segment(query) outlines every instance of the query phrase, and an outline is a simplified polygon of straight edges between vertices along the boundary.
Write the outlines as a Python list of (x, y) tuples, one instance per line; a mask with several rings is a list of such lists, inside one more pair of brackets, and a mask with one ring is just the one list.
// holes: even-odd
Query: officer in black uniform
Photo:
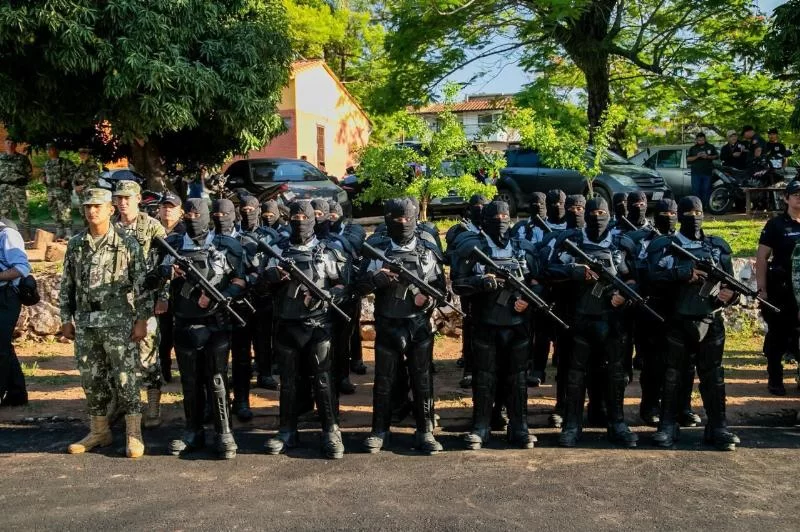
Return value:
[(768, 139), (763, 152), (764, 157), (773, 165), (773, 168), (780, 169), (785, 168), (788, 160), (789, 153), (785, 145), (779, 141), (778, 132), (777, 128), (772, 128), (768, 130)]
[(621, 221), (622, 217), (627, 217), (628, 215), (627, 200), (628, 194), (624, 192), (614, 193), (612, 200), (614, 213), (614, 217), (611, 223), (612, 230), (616, 233), (622, 232), (626, 230), (625, 224)]
[(783, 381), (783, 372), (782, 359), (787, 354), (800, 360), (798, 350), (799, 334), (798, 309), (793, 293), (791, 277), (791, 256), (796, 244), (800, 239), (800, 181), (795, 180), (789, 183), (783, 195), (787, 206), (785, 211), (767, 222), (760, 235), (756, 258), (756, 278), (759, 295), (778, 307), (782, 311), (778, 314), (762, 308), (762, 315), (767, 324), (767, 331), (764, 341), (763, 352), (767, 359), (768, 387), (771, 394), (782, 396), (787, 394)]
[[(353, 328), (357, 322), (352, 319), (355, 310), (356, 290), (349, 291), (350, 298), (346, 301), (342, 301), (340, 306), (350, 318), (349, 322), (345, 320), (337, 313), (331, 316), (333, 324), (333, 341), (332, 345), (333, 361), (333, 374), (338, 394), (355, 394), (356, 388), (349, 378), (350, 369), (349, 365), (351, 349), (350, 345), (353, 334)], [(352, 269), (354, 265), (358, 263), (360, 256), (352, 244), (340, 235), (331, 232), (330, 201), (321, 197), (310, 200), (315, 214), (315, 235), (319, 240), (324, 241), (332, 248), (337, 249), (344, 254), (349, 262), (348, 268)]]
[(464, 439), (468, 449), (479, 449), (488, 443), (490, 433), (493, 402), (497, 402), (497, 389), (502, 390), (509, 417), (507, 435), (509, 443), (524, 448), (532, 448), (536, 439), (528, 431), (526, 370), (530, 347), (530, 317), (526, 314), (529, 304), (471, 256), (471, 250), (476, 247), (524, 282), (531, 283), (536, 269), (535, 249), (528, 241), (511, 238), (508, 203), (494, 200), (483, 209), (482, 234), (464, 233), (454, 242), (458, 259), (452, 271), (453, 289), (459, 295), (465, 294), (472, 298), (474, 332), (473, 339), (474, 368), (473, 383), (473, 424), (471, 432), (465, 435)]
[[(447, 250), (445, 254), (446, 262), (452, 266), (453, 262), (453, 244), (457, 237), (465, 232), (480, 233), (482, 210), (489, 200), (483, 195), (474, 195), (469, 199), (467, 210), (463, 219), (448, 230), (445, 236), (445, 241), (447, 245)], [(461, 296), (459, 299), (462, 311), (467, 315), (462, 319), (462, 356), (458, 362), (463, 368), (463, 376), (459, 383), (461, 388), (471, 388), (472, 384), (472, 328), (470, 307), (471, 301), (470, 296)]]
[[(343, 364), (349, 361), (349, 367), (341, 369), (340, 375), (348, 375), (348, 372), (364, 376), (369, 368), (364, 364), (361, 337), (361, 328), (360, 323), (362, 304), (362, 300), (359, 292), (355, 289), (352, 293), (352, 301), (344, 302), (345, 310), (351, 318), (350, 322), (345, 325), (350, 332), (349, 341), (342, 336), (341, 341), (346, 344), (347, 356), (341, 359)], [(362, 245), (366, 238), (366, 233), (362, 225), (346, 221), (341, 205), (333, 199), (329, 199), (330, 215), (331, 224), (330, 231), (332, 238), (337, 239), (345, 250), (351, 256), (354, 266), (360, 264), (361, 250)]]
[[(436, 302), (383, 266), (381, 262), (373, 259), (363, 261), (358, 285), (362, 294), (375, 293), (375, 385), (372, 398), (372, 432), (364, 441), (364, 449), (372, 454), (379, 451), (388, 443), (392, 405), (392, 387), (404, 357), (410, 378), (416, 427), (414, 447), (423, 454), (435, 454), (443, 449), (433, 436), (433, 380), (431, 376), (431, 365), (433, 354), (433, 330), (429, 321)], [(416, 231), (416, 208), (413, 202), (406, 198), (387, 201), (384, 207), (386, 223), (386, 235), (372, 235), (366, 242), (380, 250), (389, 258), (402, 262), (404, 266), (429, 284), (444, 292), (445, 282), (442, 267), (444, 257), (436, 243), (427, 233)]]
[[(175, 350), (180, 370), (186, 426), (183, 438), (170, 442), (170, 451), (174, 454), (193, 451), (204, 446), (203, 415), (204, 385), (212, 391), (212, 408), (215, 437), (215, 449), (221, 458), (235, 458), (237, 447), (231, 431), (226, 385), (227, 362), (231, 333), (230, 317), (215, 310), (206, 294), (187, 280), (184, 273), (168, 255), (162, 262), (161, 274), (165, 277), (172, 277), (170, 288), (175, 320)], [(180, 254), (188, 258), (203, 275), (227, 297), (236, 298), (246, 287), (243, 265), (244, 253), (238, 242), (230, 236), (211, 233), (209, 229), (210, 215), (207, 203), (201, 198), (192, 198), (184, 203), (185, 235), (173, 234), (168, 241)]]
[(275, 231), (281, 236), (288, 238), (291, 231), (289, 224), (287, 224), (282, 220), (278, 202), (275, 200), (266, 200), (261, 205), (261, 209), (262, 225)]
[(694, 360), (700, 380), (700, 391), (707, 417), (705, 440), (721, 450), (734, 450), (740, 439), (727, 429), (725, 412), (726, 398), (722, 358), (725, 340), (725, 331), (720, 309), (738, 301), (738, 295), (722, 285), (709, 286), (704, 274), (691, 261), (676, 255), (670, 250), (670, 243), (674, 243), (702, 259), (710, 259), (733, 276), (731, 249), (722, 238), (705, 235), (702, 230), (703, 214), (702, 203), (698, 197), (687, 196), (678, 203), (679, 231), (671, 236), (658, 237), (648, 248), (648, 261), (650, 268), (650, 280), (654, 291), (663, 291), (668, 294), (671, 307), (667, 314), (665, 371), (663, 381), (663, 392), (659, 428), (652, 440), (661, 447), (671, 447), (678, 436), (677, 416), (681, 400), (681, 377), (685, 374), (687, 364)]
[(605, 395), (608, 434), (611, 441), (630, 447), (636, 447), (638, 438), (625, 423), (623, 405), (626, 380), (623, 365), (622, 347), (625, 331), (621, 322), (626, 301), (622, 296), (599, 282), (596, 274), (576, 260), (562, 244), (565, 239), (571, 240), (588, 255), (603, 263), (608, 270), (632, 285), (636, 283), (633, 244), (626, 236), (611, 234), (609, 208), (605, 200), (598, 198), (587, 201), (585, 213), (585, 229), (563, 233), (556, 244), (549, 268), (551, 278), (567, 281), (574, 285), (576, 294), (574, 325), (570, 332), (573, 338), (568, 374), (564, 413), (564, 423), (559, 440), (559, 445), (571, 447), (577, 444), (581, 434), (587, 370), (597, 365), (592, 360), (601, 360), (606, 364)]
[[(298, 379), (305, 374), (313, 376), (313, 385), (322, 428), (322, 454), (328, 458), (337, 459), (343, 457), (344, 451), (336, 410), (335, 385), (333, 381), (331, 351), (333, 325), (327, 304), (314, 298), (303, 285), (289, 276), (276, 259), (270, 259), (263, 276), (274, 288), (276, 325), (273, 344), (279, 360), (281, 373), (279, 432), (265, 443), (268, 454), (280, 454), (297, 444), (298, 403)], [(329, 292), (336, 303), (345, 299), (351, 283), (349, 262), (341, 250), (331, 247), (328, 242), (318, 240), (314, 233), (315, 221), (314, 208), (308, 200), (294, 202), (289, 205), (291, 233), (289, 241), (277, 250), (284, 260), (291, 260), (321, 289)]]
[(744, 171), (747, 167), (747, 153), (748, 149), (746, 145), (739, 141), (739, 136), (735, 130), (729, 130), (727, 133), (728, 142), (720, 148), (720, 159), (723, 167), (728, 167)]

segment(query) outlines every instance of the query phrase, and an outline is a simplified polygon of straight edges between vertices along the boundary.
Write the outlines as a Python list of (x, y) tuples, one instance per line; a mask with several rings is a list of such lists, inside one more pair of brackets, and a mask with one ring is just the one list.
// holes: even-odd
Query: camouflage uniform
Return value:
[[(162, 378), (158, 346), (160, 342), (160, 336), (157, 318), (151, 313), (147, 318), (147, 336), (138, 343), (139, 370), (143, 383), (149, 388), (161, 389), (162, 383)], [(129, 225), (123, 225), (118, 216), (114, 220), (114, 224), (119, 230), (132, 237), (140, 244), (145, 258), (146, 267), (149, 272), (154, 266), (154, 262), (151, 252), (151, 245), (153, 238), (158, 237), (166, 238), (166, 231), (159, 222), (145, 213), (139, 213), (135, 222)], [(155, 291), (144, 291), (141, 295), (142, 299), (146, 299), (151, 308), (157, 298), (166, 300), (168, 298), (166, 288)]]
[(32, 176), (32, 166), (27, 156), (19, 153), (9, 154), (4, 152), (0, 157), (0, 217), (9, 219), (12, 208), (16, 209), (23, 231), (30, 231), (30, 221), (28, 208), (26, 187)]
[(77, 188), (82, 187), (89, 188), (97, 186), (99, 179), (100, 168), (97, 160), (90, 156), (78, 165), (73, 176), (73, 187)]
[(85, 230), (69, 240), (65, 255), (60, 294), (60, 311), (62, 323), (75, 322), (75, 355), (91, 416), (105, 416), (112, 396), (112, 381), (119, 394), (119, 407), (128, 414), (138, 414), (140, 410), (139, 390), (136, 380), (136, 346), (129, 338), (135, 319), (146, 320), (152, 313), (152, 301), (141, 297), (145, 273), (145, 263), (141, 248), (135, 240), (112, 226), (108, 233), (96, 240)]
[(56, 223), (57, 229), (57, 236), (70, 236), (72, 227), (71, 210), (71, 182), (77, 166), (69, 160), (61, 157), (46, 160), (43, 166), (47, 190), (48, 206), (52, 217)]

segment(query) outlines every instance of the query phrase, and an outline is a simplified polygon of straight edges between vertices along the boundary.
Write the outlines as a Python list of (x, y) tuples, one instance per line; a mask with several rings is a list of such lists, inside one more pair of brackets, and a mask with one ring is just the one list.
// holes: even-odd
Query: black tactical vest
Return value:
[[(301, 320), (325, 316), (328, 310), (326, 305), (320, 305), (315, 301), (309, 309), (304, 300), (306, 292), (301, 283), (292, 279), (280, 286), (274, 298), (274, 308), (277, 318), (285, 320)], [(303, 250), (293, 247), (289, 247), (283, 250), (282, 257), (286, 260), (292, 260), (302, 272), (312, 280), (315, 285), (325, 290), (329, 290), (334, 284), (325, 271), (336, 266), (323, 241), (316, 246), (308, 250)]]
[[(412, 285), (400, 280), (389, 287), (376, 291), (375, 314), (387, 318), (397, 319), (408, 318), (420, 315), (423, 311), (414, 304), (415, 294), (420, 292)], [(434, 261), (433, 256), (423, 244), (422, 240), (418, 238), (415, 248), (409, 251), (391, 249), (391, 242), (389, 238), (374, 245), (383, 251), (387, 258), (398, 261), (408, 270), (429, 283), (436, 281), (435, 275), (430, 275), (426, 278), (425, 270), (427, 265), (430, 274), (436, 271), (431, 268), (426, 261)]]

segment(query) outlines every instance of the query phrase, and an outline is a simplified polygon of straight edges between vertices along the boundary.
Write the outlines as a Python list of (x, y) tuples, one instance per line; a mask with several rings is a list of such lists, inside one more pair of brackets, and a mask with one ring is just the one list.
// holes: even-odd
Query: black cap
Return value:
[(696, 134), (696, 138), (705, 138), (706, 136), (704, 132), (699, 132)]
[(789, 182), (784, 192), (787, 196), (795, 193), (800, 192), (800, 180), (791, 180), (793, 181)]
[(181, 199), (174, 193), (169, 191), (164, 194), (158, 204), (168, 204), (177, 207), (182, 205)]
[(770, 134), (779, 134), (778, 129), (773, 127), (774, 128), (770, 128), (767, 133)]

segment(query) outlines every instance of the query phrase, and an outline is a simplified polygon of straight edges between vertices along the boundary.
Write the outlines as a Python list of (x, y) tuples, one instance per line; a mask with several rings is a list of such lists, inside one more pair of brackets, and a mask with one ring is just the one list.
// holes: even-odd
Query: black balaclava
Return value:
[[(640, 191), (628, 193), (627, 200), (627, 208), (629, 215), (629, 220), (636, 226), (640, 228), (647, 224), (646, 214), (647, 208), (647, 198), (645, 193)], [(638, 207), (634, 204), (642, 201), (645, 203), (644, 207)]]
[[(408, 245), (413, 239), (415, 234), (417, 215), (417, 210), (411, 198), (400, 198), (387, 201), (384, 206), (385, 220), (388, 235), (397, 245)], [(394, 219), (401, 217), (406, 218), (406, 222), (398, 222)]]
[[(263, 223), (266, 227), (276, 228), (280, 223), (280, 212), (278, 203), (274, 200), (269, 200), (261, 203), (261, 212)], [(275, 215), (275, 220), (271, 224), (262, 216), (267, 213), (271, 213)]]
[[(589, 239), (595, 242), (599, 242), (604, 238), (607, 231), (610, 220), (610, 216), (608, 213), (608, 205), (604, 198), (593, 198), (587, 202), (585, 209), (585, 220), (586, 224), (585, 231)], [(601, 215), (591, 214), (596, 210), (602, 210), (606, 211), (606, 215)]]
[(201, 198), (191, 198), (184, 201), (183, 209), (185, 213), (194, 213), (199, 214), (199, 217), (193, 218), (184, 217), (183, 219), (186, 229), (186, 233), (192, 241), (198, 244), (202, 244), (209, 232), (210, 216), (208, 205), (205, 199)]
[[(504, 249), (508, 243), (508, 235), (510, 224), (510, 211), (508, 203), (495, 200), (486, 205), (483, 209), (482, 227), (487, 236), (497, 245)], [(499, 219), (495, 216), (499, 214), (504, 214), (509, 215), (504, 219)]]
[(677, 215), (670, 216), (659, 214), (663, 212), (671, 212), (678, 213), (678, 208), (677, 203), (671, 199), (663, 199), (658, 201), (655, 208), (654, 223), (657, 230), (663, 234), (673, 234), (677, 225)]
[(568, 230), (569, 229), (583, 229), (585, 226), (585, 222), (584, 215), (575, 213), (570, 210), (573, 207), (584, 207), (585, 211), (586, 203), (586, 199), (583, 195), (577, 194), (568, 196), (565, 201), (565, 205), (566, 213), (565, 217)]
[(628, 217), (628, 207), (627, 200), (628, 196), (625, 192), (614, 194), (612, 200), (614, 211), (614, 216), (617, 221), (621, 220), (622, 217)]
[[(310, 241), (314, 236), (315, 222), (316, 224), (314, 209), (310, 201), (306, 200), (293, 201), (289, 206), (290, 216), (290, 225), (292, 230), (291, 237), (292, 244), (304, 244)], [(305, 214), (306, 220), (295, 220), (291, 217), (298, 214)]]
[(541, 192), (532, 192), (529, 204), (529, 209), (530, 217), (534, 220), (536, 215), (544, 219), (547, 214), (547, 198), (545, 194)]
[(704, 216), (687, 216), (682, 213), (695, 210), (703, 211), (702, 202), (697, 196), (687, 196), (682, 198), (678, 204), (678, 220), (680, 223), (680, 232), (686, 237), (692, 240), (700, 240), (702, 237), (702, 227)]
[(315, 211), (321, 211), (322, 215), (318, 218), (315, 218), (315, 224), (314, 231), (317, 237), (321, 239), (328, 238), (331, 226), (330, 215), (330, 207), (327, 199), (318, 199), (311, 199), (311, 204)]
[[(241, 225), (243, 230), (249, 232), (254, 231), (258, 226), (260, 222), (261, 211), (260, 210), (260, 205), (257, 198), (251, 195), (245, 197), (239, 207), (239, 210), (241, 218)], [(249, 212), (241, 210), (244, 207), (252, 207), (253, 210)]]
[(469, 199), (468, 217), (472, 224), (479, 228), (481, 227), (482, 217), (482, 211), (484, 207), (488, 202), (488, 200), (484, 195), (475, 194)]
[(553, 189), (548, 192), (546, 198), (547, 220), (553, 224), (559, 224), (564, 223), (564, 220), (566, 212), (564, 204), (566, 197), (565, 193), (559, 189)]
[(329, 209), (331, 214), (336, 214), (339, 216), (335, 222), (331, 221), (330, 230), (333, 232), (337, 233), (337, 234), (341, 232), (344, 222), (343, 210), (340, 204), (334, 200), (329, 200)]
[[(215, 216), (212, 216), (212, 220), (214, 225), (215, 231), (217, 235), (229, 235), (233, 232), (236, 219), (235, 211), (235, 207), (232, 201), (227, 199), (219, 199), (212, 202), (212, 211)], [(221, 214), (221, 216), (217, 216), (217, 214)]]

